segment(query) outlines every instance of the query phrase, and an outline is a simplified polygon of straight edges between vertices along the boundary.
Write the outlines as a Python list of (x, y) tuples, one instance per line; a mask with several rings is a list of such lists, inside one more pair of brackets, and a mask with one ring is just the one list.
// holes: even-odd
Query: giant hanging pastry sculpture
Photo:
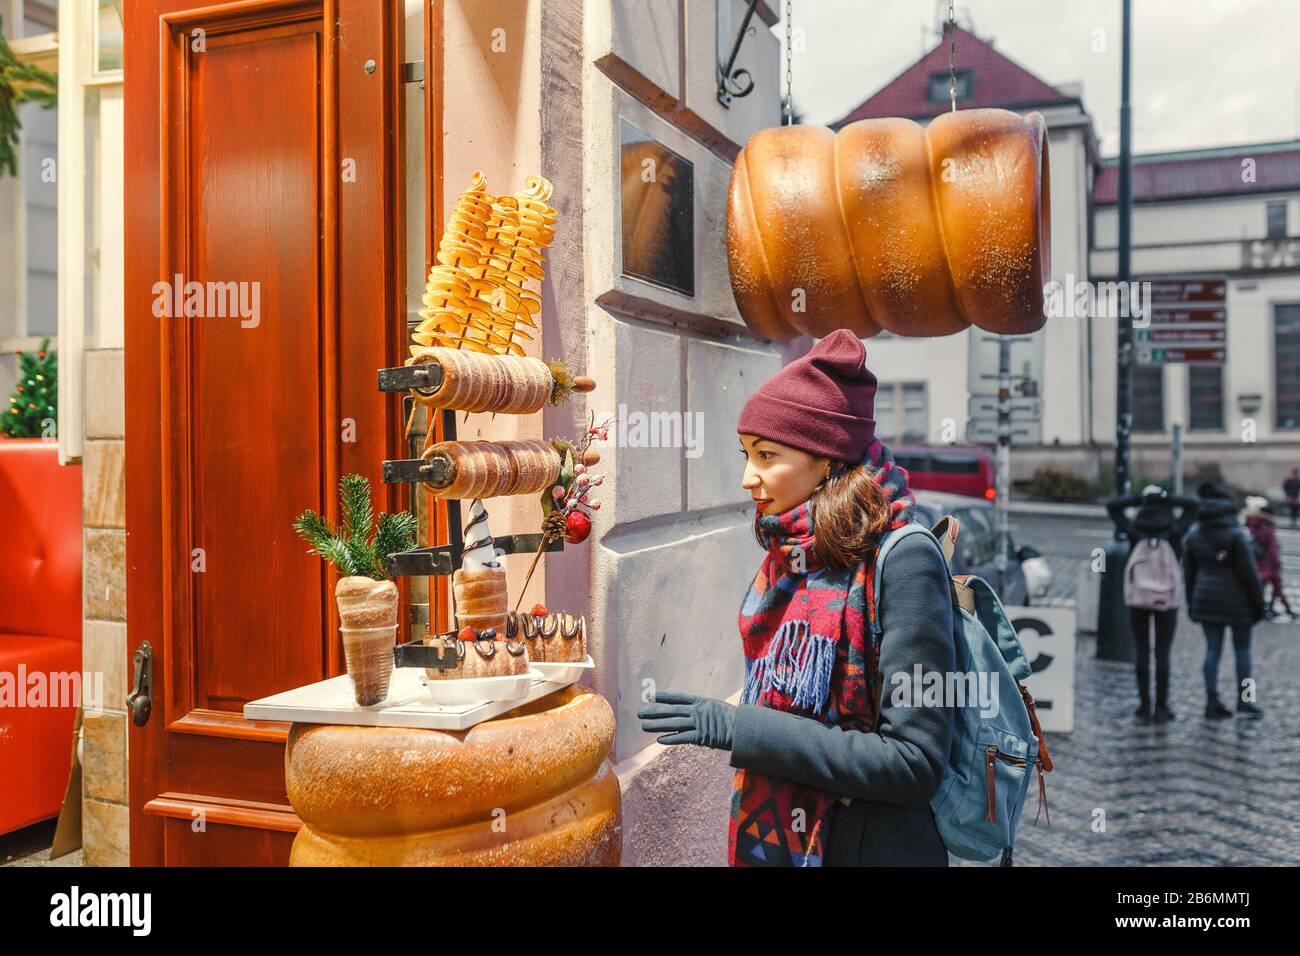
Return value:
[(834, 132), (823, 126), (791, 125), (761, 130), (750, 138), (733, 165), (728, 201), (728, 258), (733, 294), (745, 323), (763, 339), (785, 341), (804, 334), (819, 338), (841, 327), (867, 338), (884, 329), (902, 336), (937, 336), (961, 331), (971, 324), (994, 333), (1029, 333), (1044, 326), (1043, 290), (1050, 273), (1049, 163), (1045, 122), (1036, 111), (1023, 116), (1001, 109), (976, 109), (940, 114), (926, 128), (908, 119), (863, 119)]

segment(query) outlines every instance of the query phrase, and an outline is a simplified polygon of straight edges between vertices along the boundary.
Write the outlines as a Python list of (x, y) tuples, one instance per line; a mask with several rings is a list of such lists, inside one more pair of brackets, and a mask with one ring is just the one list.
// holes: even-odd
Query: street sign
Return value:
[(1043, 378), (1043, 336), (1041, 332), (1030, 335), (1002, 336), (986, 332), (972, 325), (969, 332), (968, 365), (968, 390), (971, 395), (996, 396), (999, 388), (999, 344), (1004, 339), (1009, 342), (1012, 386), (1028, 378), (1040, 382)]
[(1185, 306), (1164, 306), (1152, 305), (1151, 326), (1182, 325), (1199, 325), (1209, 323), (1217, 323), (1222, 324), (1226, 322), (1226, 307), (1211, 305)]
[(1155, 345), (1172, 345), (1186, 347), (1199, 347), (1222, 346), (1226, 344), (1226, 328), (1220, 326), (1198, 327), (1194, 326), (1178, 327), (1159, 326), (1148, 329), (1135, 330), (1137, 342), (1150, 342)]
[[(968, 412), (970, 419), (987, 419), (996, 423), (998, 414), (998, 401), (996, 397), (974, 395), (969, 398)], [(1041, 399), (1011, 398), (1010, 409), (1013, 422), (1025, 420), (1035, 420), (1041, 418)]]
[(1200, 365), (1220, 365), (1226, 360), (1226, 309), (1227, 279), (1223, 277), (1165, 277), (1140, 277), (1139, 282), (1150, 283), (1149, 325), (1135, 329), (1135, 357), (1138, 364), (1147, 365), (1177, 363)]
[(1075, 652), (1077, 623), (1076, 609), (1065, 607), (1026, 607), (1008, 606), (1004, 608), (1029, 662), (1031, 674), (1023, 683), (1035, 700), (1035, 708), (1042, 730), (1068, 734), (1073, 729)]
[[(967, 426), (967, 441), (976, 444), (996, 444), (998, 439), (998, 424), (995, 416), (992, 420), (971, 418)], [(1011, 423), (1011, 440), (1013, 445), (1030, 444), (1042, 444), (1042, 428), (1040, 420), (1019, 420), (1013, 419)]]
[(1190, 348), (1180, 348), (1155, 346), (1149, 343), (1139, 343), (1136, 347), (1136, 356), (1138, 364), (1145, 365), (1175, 363), (1202, 365), (1222, 365), (1226, 357), (1226, 349), (1222, 347)]
[(1223, 304), (1226, 300), (1227, 281), (1225, 277), (1170, 277), (1141, 277), (1136, 281), (1151, 282), (1151, 304), (1156, 305), (1173, 305), (1191, 303)]

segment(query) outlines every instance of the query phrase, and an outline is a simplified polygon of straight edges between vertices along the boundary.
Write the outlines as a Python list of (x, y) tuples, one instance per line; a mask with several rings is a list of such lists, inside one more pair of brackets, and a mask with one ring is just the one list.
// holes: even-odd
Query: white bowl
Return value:
[(592, 656), (588, 654), (583, 662), (542, 662), (534, 661), (530, 662), (531, 668), (541, 673), (547, 682), (562, 683), (572, 683), (582, 678), (584, 672), (593, 669), (595, 665)]
[(487, 702), (516, 700), (526, 697), (533, 680), (542, 679), (542, 675), (531, 668), (528, 672), (521, 674), (476, 678), (430, 679), (423, 674), (421, 678), (433, 703), (440, 705), (454, 705), (475, 704)]

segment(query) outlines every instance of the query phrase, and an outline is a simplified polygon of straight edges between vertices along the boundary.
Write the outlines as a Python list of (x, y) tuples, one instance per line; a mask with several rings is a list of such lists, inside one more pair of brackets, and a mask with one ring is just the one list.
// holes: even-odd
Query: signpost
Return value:
[(1195, 365), (1222, 365), (1226, 358), (1226, 306), (1227, 278), (1221, 277), (1171, 276), (1136, 280), (1150, 282), (1149, 326), (1135, 331), (1137, 363), (1145, 365), (1176, 363)]

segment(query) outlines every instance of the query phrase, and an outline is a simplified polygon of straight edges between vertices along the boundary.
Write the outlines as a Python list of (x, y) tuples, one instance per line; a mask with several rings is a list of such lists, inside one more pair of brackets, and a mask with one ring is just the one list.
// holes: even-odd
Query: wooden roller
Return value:
[(1021, 116), (1006, 110), (980, 109), (943, 113), (925, 127), (906, 119), (867, 119), (848, 124), (835, 133), (823, 126), (794, 125), (765, 129), (751, 137), (733, 165), (728, 204), (728, 260), (734, 297), (744, 320), (760, 337), (781, 342), (805, 334), (820, 338), (841, 327), (867, 338), (883, 328), (902, 336), (932, 336), (956, 333), (971, 324), (996, 333), (1029, 333), (1044, 326), (1044, 286), (1050, 275), (1049, 165), (1045, 122), (1038, 112)]
[(558, 481), (562, 465), (561, 453), (544, 438), (494, 442), (485, 440), (446, 441), (431, 445), (421, 456), (433, 468), (427, 481), (436, 497), (456, 499), (488, 498), (497, 496), (538, 493)]

